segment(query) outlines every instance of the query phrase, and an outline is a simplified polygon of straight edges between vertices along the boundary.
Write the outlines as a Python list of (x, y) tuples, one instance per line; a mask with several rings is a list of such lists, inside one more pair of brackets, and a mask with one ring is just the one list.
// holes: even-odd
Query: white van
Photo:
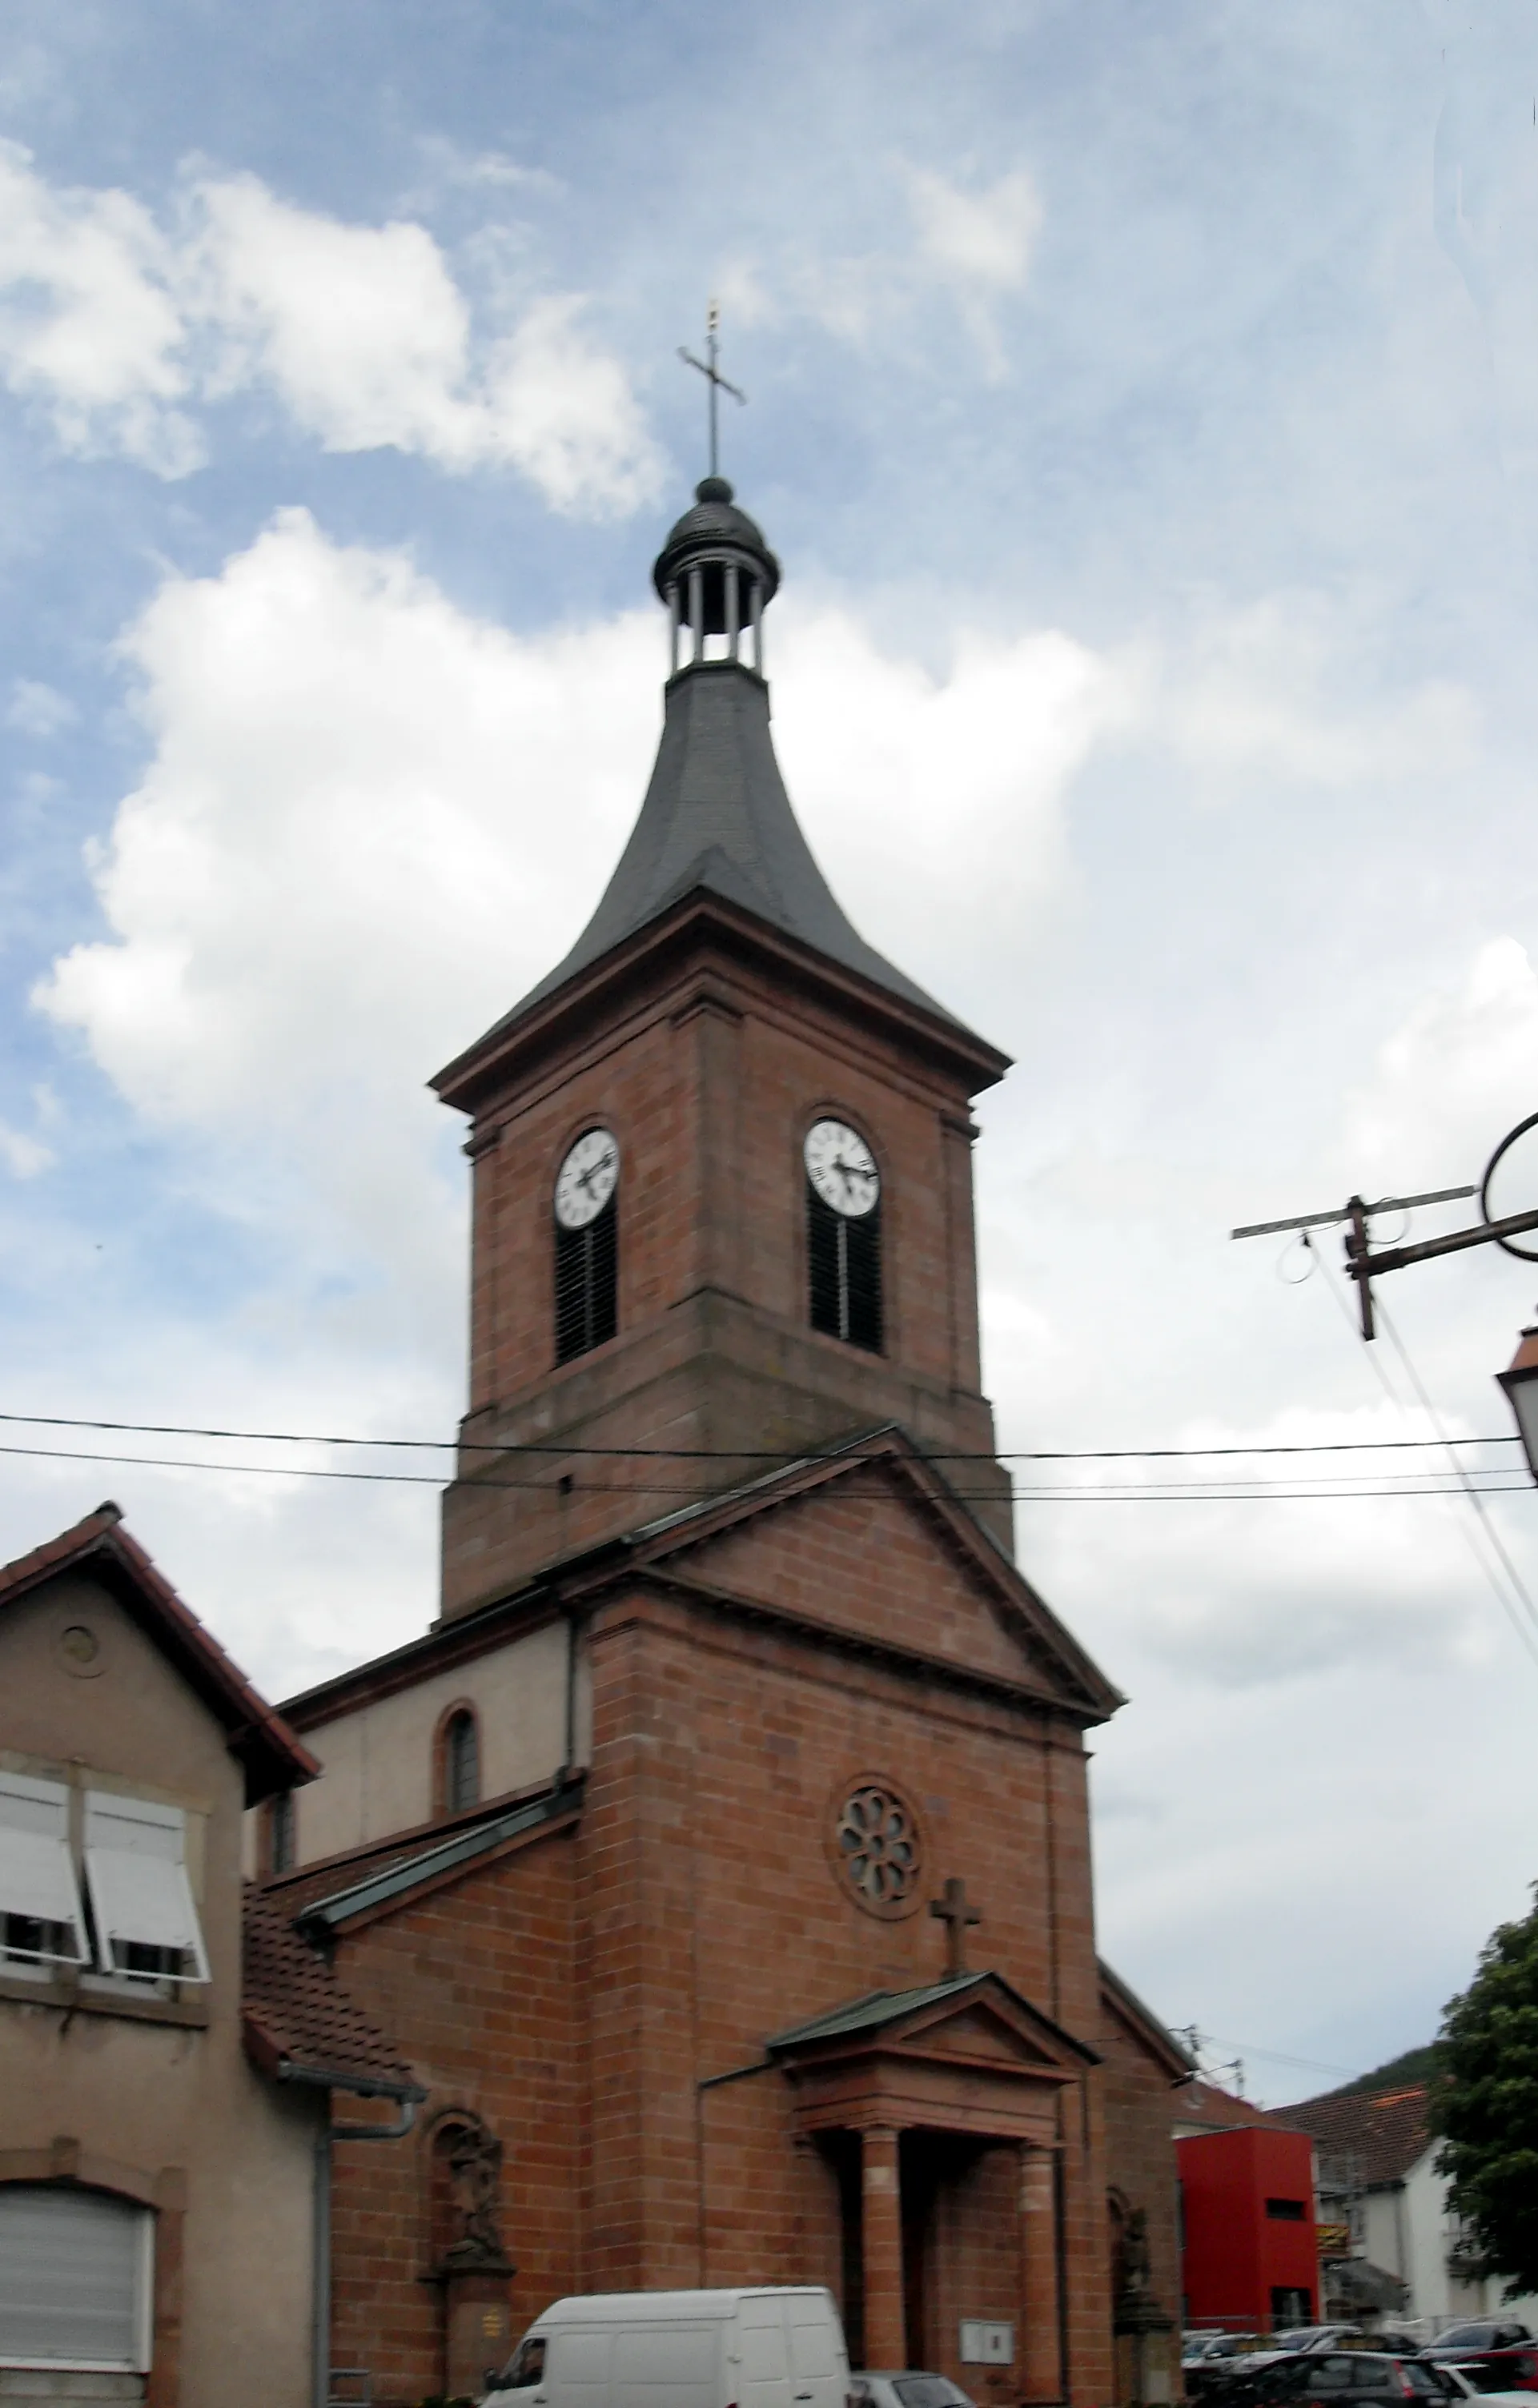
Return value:
[(812, 2286), (603, 2294), (563, 2298), (537, 2317), (486, 2395), (483, 2408), (849, 2408), (851, 2376), (838, 2312), (827, 2289)]

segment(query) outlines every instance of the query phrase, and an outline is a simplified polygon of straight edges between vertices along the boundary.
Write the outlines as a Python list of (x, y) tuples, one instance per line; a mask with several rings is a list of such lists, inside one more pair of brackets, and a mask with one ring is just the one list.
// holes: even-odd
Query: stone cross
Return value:
[(944, 1882), (941, 1898), (930, 1902), (929, 1914), (946, 1924), (947, 1956), (946, 1979), (956, 1979), (968, 1971), (966, 1960), (966, 1932), (968, 1928), (981, 1925), (981, 1913), (968, 1904), (964, 1880), (951, 1876)]

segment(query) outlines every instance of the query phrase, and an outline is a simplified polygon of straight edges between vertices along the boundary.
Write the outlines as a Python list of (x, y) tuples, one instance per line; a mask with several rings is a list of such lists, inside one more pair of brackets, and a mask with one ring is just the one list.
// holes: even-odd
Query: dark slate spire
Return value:
[(949, 1014), (858, 936), (829, 889), (794, 815), (773, 749), (764, 665), (762, 610), (779, 587), (779, 566), (755, 522), (736, 507), (727, 480), (711, 476), (698, 484), (696, 503), (675, 524), (654, 566), (654, 583), (670, 614), (671, 661), (661, 744), (640, 817), (597, 910), (568, 956), (521, 1001), (504, 1026), (696, 890), (712, 893), (911, 1004), (949, 1021)]

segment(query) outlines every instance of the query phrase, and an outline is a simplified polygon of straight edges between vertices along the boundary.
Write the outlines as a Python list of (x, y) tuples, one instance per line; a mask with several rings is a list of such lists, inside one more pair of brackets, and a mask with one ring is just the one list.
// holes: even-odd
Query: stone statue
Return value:
[(480, 2122), (454, 2126), (450, 2133), (445, 2153), (457, 2232), (445, 2253), (444, 2265), (458, 2270), (479, 2267), (504, 2269), (506, 2260), (497, 2217), (503, 2149), (499, 2139)]
[(1117, 2254), (1116, 2286), (1118, 2305), (1146, 2298), (1151, 2272), (1146, 2210), (1137, 2207), (1128, 2213), (1121, 2226)]

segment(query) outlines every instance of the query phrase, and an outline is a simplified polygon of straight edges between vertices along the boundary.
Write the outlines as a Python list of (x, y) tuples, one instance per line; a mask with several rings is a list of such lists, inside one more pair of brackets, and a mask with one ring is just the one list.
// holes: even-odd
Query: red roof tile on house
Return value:
[(261, 2071), (280, 2080), (299, 2081), (357, 2094), (419, 2100), (426, 2096), (390, 2040), (353, 2001), (328, 1967), (298, 1936), (287, 1916), (250, 1886), (244, 1898), (244, 2036), (249, 2056)]
[(274, 1709), (257, 1692), (123, 1526), (121, 1508), (108, 1500), (67, 1530), (0, 1570), (0, 1610), (63, 1572), (87, 1569), (159, 1646), (224, 1727), (231, 1751), (245, 1770), (247, 1805), (315, 1778), (321, 1767)]
[(1424, 2084), (1376, 2092), (1338, 2090), (1287, 2107), (1272, 2119), (1312, 2133), (1324, 2157), (1351, 2158), (1356, 2181), (1371, 2186), (1401, 2182), (1430, 2144)]

